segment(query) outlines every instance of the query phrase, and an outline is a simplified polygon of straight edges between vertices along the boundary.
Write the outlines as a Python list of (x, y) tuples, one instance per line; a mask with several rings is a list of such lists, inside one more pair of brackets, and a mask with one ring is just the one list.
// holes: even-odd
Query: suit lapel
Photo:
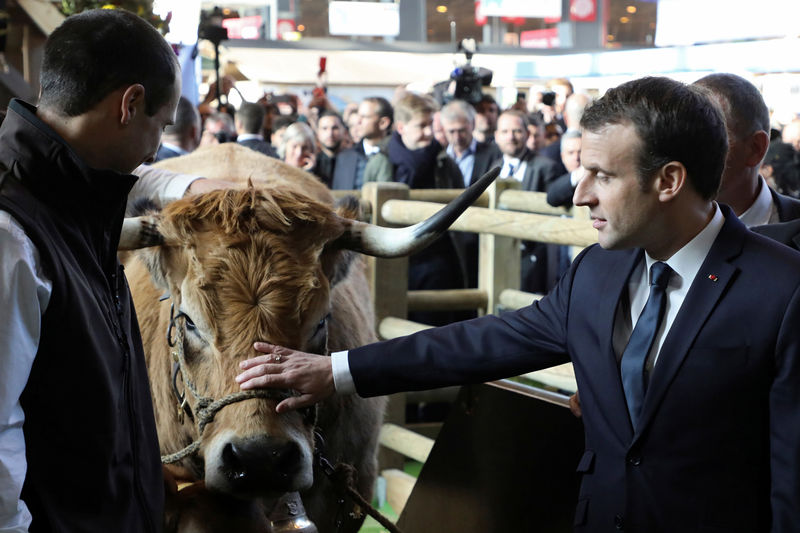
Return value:
[(743, 244), (743, 232), (748, 231), (727, 206), (722, 206), (726, 220), (721, 230), (696, 276), (662, 346), (648, 386), (642, 410), (641, 421), (636, 439), (648, 425), (685, 358), (689, 349), (722, 295), (734, 279), (738, 269), (730, 262), (732, 258), (740, 254)]
[(522, 190), (531, 191), (536, 191), (538, 184), (535, 179), (536, 175), (534, 167), (534, 156), (530, 151), (526, 149), (520, 159), (521, 162), (525, 162), (525, 171), (521, 186)]

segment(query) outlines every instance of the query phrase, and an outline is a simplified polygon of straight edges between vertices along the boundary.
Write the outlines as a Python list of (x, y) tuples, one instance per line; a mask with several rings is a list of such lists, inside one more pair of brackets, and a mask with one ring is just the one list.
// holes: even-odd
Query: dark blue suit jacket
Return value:
[(364, 151), (362, 141), (353, 146), (343, 151), (338, 154), (331, 185), (331, 189), (344, 190), (353, 190), (359, 188), (356, 184), (357, 173), (360, 169), (363, 177), (363, 171), (368, 159)]
[(587, 448), (578, 468), (583, 477), (575, 518), (576, 532), (610, 532), (620, 523), (627, 531), (655, 533), (796, 531), (800, 511), (800, 253), (748, 231), (727, 206), (722, 206), (726, 221), (696, 277), (662, 347), (647, 390), (640, 426), (634, 434), (628, 415), (612, 340), (615, 315), (630, 275), (643, 256), (642, 250), (607, 251), (596, 245), (585, 250), (550, 294), (532, 306), (500, 316), (488, 316), (349, 351), (349, 364), (359, 395), (367, 396), (493, 380), (572, 361), (580, 391)]
[(163, 145), (160, 145), (154, 160), (155, 162), (171, 158), (180, 156), (181, 154)]

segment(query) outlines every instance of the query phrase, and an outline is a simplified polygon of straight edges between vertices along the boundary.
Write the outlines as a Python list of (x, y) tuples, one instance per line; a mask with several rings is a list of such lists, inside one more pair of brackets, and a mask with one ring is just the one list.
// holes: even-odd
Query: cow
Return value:
[[(145, 350), (161, 453), (171, 455), (196, 441), (197, 453), (179, 459), (171, 474), (203, 483), (181, 509), (172, 505), (166, 529), (176, 531), (214, 531), (211, 521), (197, 518), (197, 512), (228, 508), (235, 517), (253, 516), (251, 531), (270, 531), (266, 516), (285, 494), (300, 492), (307, 513), (321, 533), (356, 532), (364, 518), (350, 502), (344, 503), (314, 457), (317, 451), (332, 464), (345, 463), (355, 468), (357, 491), (369, 501), (377, 474), (376, 450), (385, 399), (336, 396), (314, 409), (277, 414), (274, 407), (284, 392), (269, 392), (224, 406), (204, 425), (189, 420), (203, 413), (202, 398), (221, 399), (239, 392), (234, 380), (240, 361), (256, 355), (252, 342), (260, 340), (321, 354), (355, 347), (376, 340), (363, 253), (387, 257), (406, 255), (433, 240), (489, 185), (491, 177), (428, 221), (409, 228), (388, 229), (357, 222), (358, 203), (350, 201), (334, 207), (330, 191), (310, 175), (243, 147), (225, 144), (162, 162), (163, 168), (240, 182), (241, 187), (219, 190), (174, 201), (156, 216), (126, 220), (119, 248), (136, 248), (160, 242), (125, 258), (125, 267), (136, 307)], [(168, 504), (180, 501), (168, 490)]]

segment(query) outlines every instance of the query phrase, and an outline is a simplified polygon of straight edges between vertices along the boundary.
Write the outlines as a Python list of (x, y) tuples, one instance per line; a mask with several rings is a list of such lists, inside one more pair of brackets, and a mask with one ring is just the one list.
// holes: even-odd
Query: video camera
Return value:
[(471, 65), (472, 57), (477, 50), (477, 45), (474, 39), (463, 39), (458, 46), (457, 51), (465, 53), (466, 63), (455, 68), (450, 76), (450, 80), (455, 82), (455, 88), (452, 97), (454, 99), (462, 99), (474, 105), (481, 101), (482, 93), (482, 87), (489, 86), (492, 80), (493, 74), (491, 70), (482, 67), (476, 68)]

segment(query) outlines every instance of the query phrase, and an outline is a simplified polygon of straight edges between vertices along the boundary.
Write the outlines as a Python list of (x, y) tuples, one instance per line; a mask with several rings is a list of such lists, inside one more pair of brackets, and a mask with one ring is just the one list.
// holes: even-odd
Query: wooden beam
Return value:
[(409, 311), (438, 311), (461, 310), (473, 310), (479, 308), (485, 308), (487, 304), (487, 296), (486, 292), (478, 289), (451, 289), (447, 290), (420, 290), (408, 291), (408, 307)]
[[(587, 246), (597, 242), (597, 231), (593, 228), (590, 220), (581, 220), (529, 213), (470, 207), (451, 225), (450, 230), (476, 232), (539, 242), (580, 246)], [(443, 205), (427, 202), (390, 200), (383, 204), (382, 211), (383, 218), (392, 223), (402, 225), (410, 225), (426, 219), (441, 209)]]
[(434, 441), (431, 439), (402, 427), (395, 424), (386, 423), (381, 428), (379, 439), (380, 444), (409, 458), (424, 463), (433, 448)]
[(416, 478), (398, 469), (388, 469), (382, 471), (381, 475), (386, 481), (386, 498), (389, 504), (398, 516), (401, 514), (412, 492), (416, 482)]
[(30, 18), (43, 33), (47, 36), (64, 21), (65, 17), (51, 2), (42, 0), (17, 0), (17, 4), (27, 13)]

